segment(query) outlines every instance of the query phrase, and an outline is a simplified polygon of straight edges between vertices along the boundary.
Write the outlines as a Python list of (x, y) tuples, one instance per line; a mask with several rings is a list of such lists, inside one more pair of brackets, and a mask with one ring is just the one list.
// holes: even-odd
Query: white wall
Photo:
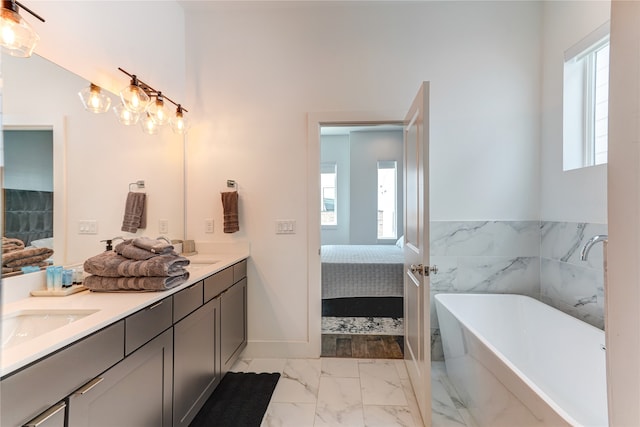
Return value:
[(607, 166), (603, 165), (567, 171), (563, 171), (562, 139), (563, 135), (562, 119), (563, 115), (563, 80), (564, 52), (581, 40), (608, 20), (610, 16), (610, 1), (544, 1), (543, 33), (543, 48), (542, 133), (541, 158), (541, 220), (556, 221), (607, 223)]
[(53, 192), (53, 136), (51, 131), (40, 131), (5, 131), (3, 135), (4, 139), (4, 158), (5, 162), (3, 187), (9, 189), (15, 189)]
[[(323, 2), (241, 3), (186, 2), (188, 103), (194, 107), (196, 124), (189, 136), (188, 208), (189, 238), (229, 240), (247, 238), (251, 241), (249, 308), (249, 353), (291, 355), (306, 346), (310, 335), (307, 313), (320, 302), (309, 296), (307, 260), (307, 208), (310, 196), (307, 191), (307, 116), (308, 112), (355, 111), (406, 111), (422, 80), (431, 80), (432, 160), (431, 210), (433, 220), (512, 219), (538, 219), (539, 209), (539, 136), (540, 44), (541, 4), (534, 2)], [(222, 235), (220, 193), (227, 178), (236, 178), (240, 187), (240, 232), (234, 235)], [(296, 219), (298, 234), (276, 236), (274, 220)], [(218, 224), (213, 235), (204, 234), (203, 222), (206, 217), (214, 217)]]
[[(377, 162), (385, 160), (396, 160), (398, 164), (398, 183), (396, 191), (401, 193), (403, 172), (403, 131), (373, 131), (373, 132), (359, 131), (350, 133), (351, 161), (351, 186), (350, 244), (377, 244), (382, 242), (377, 240)], [(399, 216), (404, 216), (399, 206), (395, 206)], [(401, 220), (399, 231), (403, 229)], [(402, 201), (401, 195), (398, 200)]]
[(117, 92), (129, 83), (129, 78), (116, 69), (120, 67), (136, 75), (144, 81), (173, 99), (184, 100), (186, 82), (185, 67), (185, 38), (184, 13), (178, 2), (173, 0), (155, 0), (125, 1), (97, 0), (88, 1), (76, 0), (33, 0), (26, 5), (44, 18), (46, 22), (42, 23), (25, 12), (20, 13), (42, 37), (34, 52), (86, 79), (113, 92)]

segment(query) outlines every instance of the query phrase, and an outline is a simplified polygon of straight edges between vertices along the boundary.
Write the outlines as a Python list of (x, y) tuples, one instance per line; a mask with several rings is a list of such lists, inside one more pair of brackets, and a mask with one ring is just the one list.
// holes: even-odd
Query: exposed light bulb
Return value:
[(175, 116), (171, 118), (170, 122), (172, 129), (175, 133), (182, 134), (186, 133), (190, 127), (190, 123), (188, 119), (184, 117), (183, 110), (181, 106), (179, 105), (176, 112)]
[(135, 113), (128, 109), (122, 104), (119, 104), (112, 108), (114, 112), (120, 123), (128, 126), (137, 124), (140, 118), (140, 113)]
[(22, 18), (18, 12), (18, 7), (14, 1), (3, 1), (3, 6), (0, 11), (0, 45), (7, 54), (18, 57), (30, 57), (36, 45), (40, 38), (27, 22)]
[(158, 125), (154, 122), (149, 113), (144, 113), (146, 114), (142, 117), (141, 124), (142, 130), (146, 133), (150, 135), (154, 135), (157, 134), (158, 130)]
[(158, 125), (162, 125), (166, 124), (169, 120), (169, 113), (164, 103), (164, 99), (160, 91), (156, 96), (156, 100), (148, 105), (147, 110), (153, 121)]
[(136, 113), (141, 113), (145, 110), (150, 99), (143, 89), (139, 85), (136, 77), (134, 74), (130, 85), (121, 90), (120, 94), (122, 102), (126, 108)]
[(78, 94), (86, 110), (95, 113), (103, 113), (109, 110), (111, 103), (111, 98), (103, 92), (100, 87), (92, 83), (91, 83), (89, 87), (82, 89)]

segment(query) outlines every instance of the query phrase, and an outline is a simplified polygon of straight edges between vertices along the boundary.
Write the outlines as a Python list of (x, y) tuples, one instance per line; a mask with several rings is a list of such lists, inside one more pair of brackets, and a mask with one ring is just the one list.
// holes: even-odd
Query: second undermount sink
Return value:
[(36, 337), (72, 323), (98, 311), (90, 309), (68, 310), (22, 310), (2, 316), (2, 349), (6, 349), (30, 340)]

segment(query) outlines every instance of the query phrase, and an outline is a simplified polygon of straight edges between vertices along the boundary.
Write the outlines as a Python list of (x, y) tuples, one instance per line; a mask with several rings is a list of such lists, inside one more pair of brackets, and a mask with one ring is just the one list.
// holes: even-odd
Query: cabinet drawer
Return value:
[(247, 276), (247, 260), (244, 260), (234, 265), (233, 266), (233, 272), (234, 274), (233, 283), (236, 283)]
[(123, 359), (124, 322), (120, 321), (14, 374), (3, 379), (0, 384), (3, 410), (0, 415), (0, 425), (4, 427), (22, 426), (23, 424), (49, 408), (53, 404), (61, 400), (91, 379)]
[(204, 280), (204, 302), (207, 302), (218, 295), (229, 287), (234, 284), (234, 266), (231, 266), (209, 277)]
[(198, 308), (203, 304), (203, 281), (201, 281), (196, 284), (173, 295), (173, 322), (175, 323)]
[(168, 328), (172, 326), (172, 297), (164, 299), (157, 303), (130, 316), (125, 319), (125, 355), (129, 354)]

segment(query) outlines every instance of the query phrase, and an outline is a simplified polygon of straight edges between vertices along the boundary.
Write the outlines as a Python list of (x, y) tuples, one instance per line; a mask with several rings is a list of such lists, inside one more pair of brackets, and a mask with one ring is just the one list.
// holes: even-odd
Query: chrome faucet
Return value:
[(592, 237), (588, 240), (584, 246), (581, 251), (580, 257), (582, 261), (586, 261), (588, 257), (588, 254), (590, 250), (593, 245), (599, 242), (604, 242), (608, 240), (608, 235), (604, 234), (605, 235), (596, 235)]

